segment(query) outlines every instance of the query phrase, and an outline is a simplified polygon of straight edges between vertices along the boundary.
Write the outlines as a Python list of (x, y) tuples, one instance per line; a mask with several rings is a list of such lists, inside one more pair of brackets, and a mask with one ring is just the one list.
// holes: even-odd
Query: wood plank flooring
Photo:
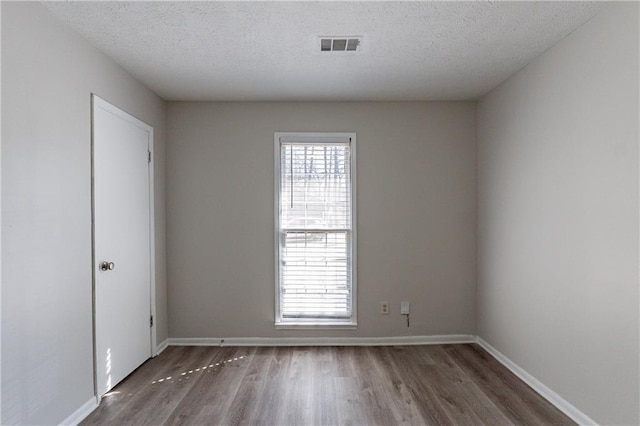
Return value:
[(557, 425), (574, 424), (571, 420), (535, 392), (476, 344), (459, 345), (398, 346), (394, 347), (169, 347), (159, 356), (145, 363), (104, 397), (100, 405), (82, 424), (87, 425), (162, 425), (400, 425), (508, 425)]

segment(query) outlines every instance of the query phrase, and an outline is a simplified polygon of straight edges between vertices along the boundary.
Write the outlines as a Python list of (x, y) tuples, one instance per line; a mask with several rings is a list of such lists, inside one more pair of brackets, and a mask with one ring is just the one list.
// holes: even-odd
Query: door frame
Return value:
[(148, 164), (149, 200), (149, 254), (150, 290), (149, 313), (153, 320), (150, 330), (150, 341), (149, 358), (157, 356), (157, 342), (156, 329), (157, 325), (156, 306), (155, 242), (154, 161), (154, 131), (153, 127), (123, 110), (111, 104), (95, 94), (91, 92), (91, 154), (91, 240), (92, 276), (92, 308), (94, 387), (94, 392), (98, 403), (103, 395), (99, 395), (97, 373), (98, 372), (96, 314), (96, 281), (97, 261), (95, 251), (95, 148), (95, 134), (94, 121), (96, 109), (101, 109), (136, 126), (147, 132), (148, 136), (147, 147), (150, 157)]

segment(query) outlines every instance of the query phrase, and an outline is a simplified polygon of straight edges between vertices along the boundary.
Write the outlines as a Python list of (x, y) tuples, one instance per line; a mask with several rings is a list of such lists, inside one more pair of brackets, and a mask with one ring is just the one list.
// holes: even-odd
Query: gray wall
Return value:
[(479, 236), (478, 332), (482, 338), (600, 424), (639, 424), (639, 296), (638, 292), (639, 230), (639, 159), (638, 3), (616, 4), (590, 21), (485, 97), (478, 106)]
[(90, 93), (95, 93), (153, 126), (155, 130), (155, 183), (158, 298), (158, 342), (167, 337), (164, 213), (164, 134), (165, 102), (142, 85), (76, 34), (61, 25), (38, 3), (2, 3), (2, 346), (2, 424), (57, 424), (89, 400), (94, 393), (93, 384), (91, 223)]
[[(387, 336), (475, 333), (475, 236), (476, 230), (475, 103), (192, 103), (169, 102), (167, 117), (167, 221), (170, 337)], [(274, 170), (273, 135), (275, 131), (357, 132), (358, 296), (358, 330), (334, 331), (274, 331)], [(399, 301), (408, 300), (412, 302), (411, 328), (399, 313)], [(393, 312), (387, 316), (379, 315), (379, 301), (389, 301)]]

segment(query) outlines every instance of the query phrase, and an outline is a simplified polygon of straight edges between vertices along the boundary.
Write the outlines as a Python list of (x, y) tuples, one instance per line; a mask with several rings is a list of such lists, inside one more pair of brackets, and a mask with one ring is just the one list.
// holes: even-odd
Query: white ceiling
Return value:
[[(462, 100), (479, 98), (600, 11), (605, 3), (593, 2), (318, 2), (44, 2), (48, 9), (166, 100)], [(353, 54), (319, 52), (318, 36), (342, 36), (363, 36), (361, 52)]]

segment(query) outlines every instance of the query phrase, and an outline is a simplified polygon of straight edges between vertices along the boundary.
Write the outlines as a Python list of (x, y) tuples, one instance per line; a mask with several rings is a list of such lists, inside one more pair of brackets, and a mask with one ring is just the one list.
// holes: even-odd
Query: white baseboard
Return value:
[(99, 403), (97, 397), (93, 397), (84, 404), (73, 413), (60, 423), (60, 425), (69, 426), (76, 426), (97, 408)]
[(512, 361), (488, 343), (478, 336), (476, 341), (481, 347), (543, 397), (573, 420), (580, 425), (597, 425), (597, 423), (559, 395)]
[(410, 336), (388, 337), (289, 337), (273, 338), (251, 337), (199, 338), (169, 338), (167, 343), (171, 346), (382, 346), (405, 345), (450, 344), (475, 343), (475, 335), (435, 335), (433, 336)]
[(156, 356), (161, 354), (169, 345), (169, 339), (166, 339), (158, 345), (156, 346), (155, 355)]

